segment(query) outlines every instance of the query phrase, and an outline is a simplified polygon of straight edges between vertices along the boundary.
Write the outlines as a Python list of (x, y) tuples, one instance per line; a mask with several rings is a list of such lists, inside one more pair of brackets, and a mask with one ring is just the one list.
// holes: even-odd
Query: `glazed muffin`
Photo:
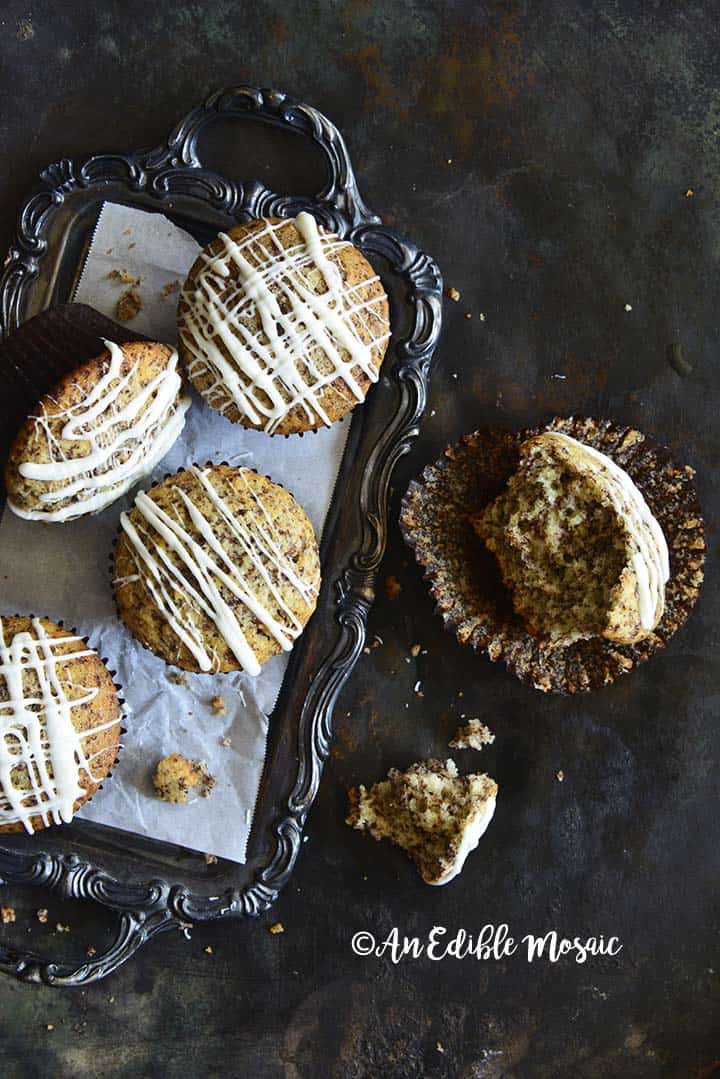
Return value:
[(634, 644), (652, 633), (664, 612), (664, 588), (670, 572), (667, 544), (661, 528), (631, 477), (606, 455), (560, 432), (550, 430), (521, 443), (519, 465), (501, 495), (473, 519), (474, 527), (498, 561), (504, 583), (511, 592), (515, 611), (522, 617), (530, 633), (549, 647), (562, 647), (598, 635), (620, 644)]
[(130, 489), (160, 461), (181, 433), (190, 400), (184, 393), (175, 350), (155, 342), (130, 342), (120, 345), (105, 340), (106, 351), (69, 373), (38, 405), (17, 434), (6, 465), (5, 479), (9, 505), (17, 515), (30, 520), (61, 522), (101, 511)]
[(121, 704), (112, 676), (99, 656), (81, 639), (45, 617), (15, 616), (0, 618), (0, 832), (35, 831), (71, 820), (75, 812), (95, 794), (114, 766), (120, 745), (121, 725)]
[(362, 785), (349, 791), (349, 812), (346, 822), (355, 829), (368, 831), (377, 841), (385, 837), (402, 848), (413, 860), (423, 880), (432, 885), (446, 884), (461, 872), (468, 854), (477, 847), (494, 814), (498, 789), (496, 782), (484, 773), (459, 776), (454, 762), (449, 759), (444, 762), (433, 760), (413, 764), (404, 772), (391, 768), (386, 779), (367, 789)]
[[(403, 500), (400, 517), (401, 531), (423, 571), (446, 628), (454, 632), (459, 642), (502, 662), (523, 681), (543, 692), (580, 693), (609, 685), (662, 648), (686, 621), (696, 602), (703, 579), (705, 545), (703, 520), (693, 483), (693, 468), (675, 462), (666, 448), (639, 430), (592, 418), (557, 418), (547, 425), (514, 432), (490, 428), (464, 436), (410, 484)], [(509, 483), (522, 468), (521, 446), (545, 432), (560, 433), (608, 458), (631, 479), (663, 533), (669, 556), (669, 578), (660, 586), (665, 573), (659, 558), (656, 586), (647, 588), (645, 618), (640, 611), (639, 578), (649, 567), (620, 521), (628, 515), (610, 510), (607, 486), (595, 476), (581, 498), (583, 509), (578, 521), (582, 531), (585, 511), (599, 512), (617, 543), (611, 552), (593, 549), (594, 537), (586, 531), (587, 540), (608, 577), (595, 603), (588, 605), (585, 598), (595, 589), (595, 564), (588, 565), (584, 588), (573, 557), (561, 561), (562, 543), (554, 541), (572, 531), (569, 518), (551, 511), (547, 527), (551, 542), (539, 544), (534, 552), (529, 533), (538, 526), (543, 537), (546, 526), (519, 502), (516, 523), (527, 520), (529, 576), (516, 584), (508, 560), (505, 585), (498, 560), (476, 530), (495, 532), (495, 510), (485, 518), (489, 505), (497, 503), (497, 544), (505, 544), (498, 524), (510, 506)], [(579, 614), (563, 609), (594, 632), (592, 636), (577, 636), (574, 626), (562, 642), (569, 620), (554, 643), (542, 618), (543, 598), (532, 609), (533, 633), (529, 628), (523, 611), (531, 612), (531, 577), (541, 577), (556, 608), (563, 595), (561, 583), (575, 582), (565, 593), (581, 599)], [(549, 476), (544, 505), (570, 509), (570, 497)], [(616, 571), (625, 584), (614, 595), (609, 583)], [(577, 469), (562, 461), (571, 485), (578, 481)], [(603, 634), (607, 632), (635, 639), (624, 644)], [(546, 466), (538, 463), (538, 481)], [(550, 472), (554, 474), (557, 466), (553, 456)], [(657, 619), (662, 592), (662, 613)]]
[(135, 498), (134, 509), (121, 515), (121, 529), (114, 558), (114, 586), (119, 616), (133, 635), (146, 647), (170, 664), (192, 672), (224, 672), (242, 670), (255, 676), (270, 657), (291, 649), (315, 608), (320, 582), (319, 552), (312, 525), (301, 507), (283, 488), (250, 470), (222, 464), (180, 471)]
[(178, 330), (181, 356), (190, 379), (211, 406), (232, 421), (273, 434), (293, 434), (328, 426), (343, 417), (364, 399), (372, 383), (376, 382), (390, 336), (388, 300), (378, 276), (358, 248), (317, 225), (312, 215), (302, 211), (295, 219), (257, 219), (220, 234), (197, 258), (182, 289), (178, 311)]

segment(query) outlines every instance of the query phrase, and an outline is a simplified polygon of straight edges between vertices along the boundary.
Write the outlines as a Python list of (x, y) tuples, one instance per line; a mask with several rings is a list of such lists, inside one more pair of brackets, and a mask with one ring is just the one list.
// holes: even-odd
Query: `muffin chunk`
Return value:
[(198, 256), (182, 289), (178, 311), (178, 327), (181, 355), (189, 377), (211, 406), (231, 420), (273, 434), (292, 434), (330, 425), (353, 409), (376, 380), (390, 338), (388, 300), (378, 276), (358, 249), (319, 226), (311, 215), (303, 211), (293, 221), (276, 218), (254, 220), (221, 234)]
[(494, 780), (484, 774), (459, 775), (453, 760), (442, 761), (434, 760), (413, 764), (404, 772), (391, 768), (386, 779), (367, 789), (362, 785), (349, 791), (349, 809), (347, 823), (355, 829), (366, 830), (377, 840), (386, 838), (402, 848), (413, 860), (423, 880), (432, 885), (446, 884), (461, 872), (468, 854), (476, 848), (494, 813), (498, 788)]
[(534, 636), (549, 647), (561, 647), (598, 635), (620, 644), (632, 644), (650, 635), (664, 614), (664, 587), (669, 575), (669, 554), (663, 531), (630, 476), (609, 457), (563, 433), (548, 431), (524, 442), (520, 448), (520, 464), (504, 492), (472, 520), (476, 530), (497, 558), (504, 582), (511, 592), (514, 607)]

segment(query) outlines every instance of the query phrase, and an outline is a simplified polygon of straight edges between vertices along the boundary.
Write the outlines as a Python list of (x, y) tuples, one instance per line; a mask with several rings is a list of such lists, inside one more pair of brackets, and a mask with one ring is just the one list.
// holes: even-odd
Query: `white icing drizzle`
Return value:
[(139, 492), (134, 503), (141, 520), (133, 521), (128, 513), (121, 514), (121, 525), (130, 544), (137, 571), (169, 626), (195, 659), (202, 672), (217, 669), (217, 657), (209, 654), (196, 619), (199, 615), (212, 621), (245, 672), (257, 676), (261, 666), (222, 590), (239, 600), (286, 652), (304, 628), (282, 598), (280, 588), (286, 581), (309, 606), (317, 595), (317, 582), (302, 579), (291, 561), (283, 552), (279, 535), (272, 518), (246, 478), (247, 469), (237, 468), (254, 503), (244, 516), (235, 515), (211, 481), (212, 469), (189, 469), (223, 523), (233, 547), (239, 548), (272, 598), (272, 610), (265, 605), (193, 499), (178, 485), (172, 487), (190, 520), (193, 530), (184, 527), (179, 513), (167, 514), (147, 493)]
[[(216, 256), (202, 255), (204, 263), (195, 280), (195, 291), (185, 316), (184, 344), (190, 356), (187, 370), (191, 378), (209, 372), (214, 382), (202, 392), (210, 404), (224, 414), (233, 404), (251, 422), (272, 434), (290, 410), (299, 405), (312, 423), (331, 424), (320, 400), (325, 387), (339, 379), (350, 396), (361, 402), (365, 396), (356, 378), (361, 371), (374, 383), (379, 376), (372, 352), (390, 338), (379, 311), (385, 295), (363, 300), (363, 289), (380, 279), (376, 274), (353, 286), (345, 284), (338, 266), (327, 256), (352, 245), (331, 236), (321, 236), (315, 218), (303, 211), (293, 221), (303, 241), (285, 249), (277, 234), (288, 223), (264, 221), (262, 228), (240, 242), (221, 232), (222, 247)], [(307, 286), (306, 270), (319, 269), (327, 290), (320, 294)], [(258, 315), (263, 333), (254, 335), (240, 320)], [(317, 360), (321, 352), (330, 363), (328, 373), (321, 372)], [(361, 338), (356, 321), (370, 339), (366, 345)], [(282, 297), (289, 309), (284, 313), (279, 301)], [(271, 251), (262, 241), (268, 238)]]
[[(32, 619), (32, 630), (15, 634), (9, 642), (5, 640), (3, 621), (0, 617), (0, 688), (5, 688), (8, 700), (0, 700), (0, 825), (22, 823), (29, 834), (33, 832), (32, 817), (40, 817), (46, 826), (72, 820), (75, 801), (84, 793), (79, 778), (85, 773), (93, 783), (100, 781), (92, 774), (92, 761), (99, 753), (88, 757), (83, 748), (84, 739), (119, 724), (117, 719), (78, 733), (73, 724), (71, 712), (95, 699), (99, 689), (75, 685), (63, 671), (63, 665), (96, 653), (85, 648), (70, 652), (58, 652), (59, 647), (80, 642), (80, 638), (72, 636), (48, 637), (39, 618)], [(18, 767), (23, 778), (30, 781), (28, 789), (21, 789), (16, 783)]]
[[(38, 463), (27, 461), (20, 464), (18, 471), (24, 478), (47, 484), (62, 484), (42, 492), (39, 496), (43, 509), (26, 509), (9, 500), (9, 504), (16, 514), (26, 519), (59, 522), (101, 510), (119, 498), (145, 475), (165, 456), (183, 428), (190, 398), (181, 394), (182, 380), (177, 370), (177, 352), (173, 351), (163, 369), (122, 407), (119, 399), (135, 375), (137, 363), (122, 376), (123, 351), (116, 343), (105, 340), (104, 344), (111, 354), (107, 370), (83, 400), (67, 409), (49, 416), (45, 410), (34, 420), (45, 434), (51, 461)], [(90, 448), (81, 456), (68, 455), (72, 443), (85, 442)], [(52, 428), (60, 416), (65, 420), (58, 440)]]
[(636, 577), (640, 618), (643, 628), (649, 630), (654, 628), (664, 607), (664, 586), (670, 575), (669, 554), (666, 539), (659, 524), (648, 506), (644, 497), (629, 475), (609, 457), (592, 447), (560, 432), (552, 431), (545, 434), (581, 450), (593, 463), (606, 482), (604, 489), (614, 509), (624, 523), (633, 548), (631, 563)]

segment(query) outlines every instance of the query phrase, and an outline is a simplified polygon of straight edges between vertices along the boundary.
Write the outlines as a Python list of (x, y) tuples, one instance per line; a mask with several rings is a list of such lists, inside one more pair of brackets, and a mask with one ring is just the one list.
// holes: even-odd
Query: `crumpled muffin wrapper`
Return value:
[[(440, 459), (425, 469), (420, 479), (411, 483), (403, 499), (400, 518), (401, 531), (421, 567), (446, 628), (454, 632), (459, 642), (486, 654), (494, 661), (502, 661), (516, 677), (544, 692), (579, 693), (608, 685), (662, 648), (686, 620), (695, 603), (702, 583), (705, 545), (703, 520), (692, 481), (693, 469), (675, 464), (667, 449), (639, 431), (603, 420), (570, 417), (553, 419), (549, 424), (516, 432), (487, 428), (467, 435), (444, 451)], [(501, 581), (498, 565), (473, 528), (470, 520), (498, 495), (519, 464), (519, 445), (545, 430), (559, 431), (601, 451), (626, 470), (643, 494), (666, 537), (670, 554), (670, 578), (666, 585), (664, 615), (653, 633), (634, 645), (621, 645), (596, 637), (552, 650), (537, 643), (513, 609), (510, 594)]]

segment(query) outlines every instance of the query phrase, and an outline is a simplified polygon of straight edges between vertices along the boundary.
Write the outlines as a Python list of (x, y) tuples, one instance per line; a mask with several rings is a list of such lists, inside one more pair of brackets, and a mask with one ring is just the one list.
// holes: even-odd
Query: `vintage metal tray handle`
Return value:
[[(151, 881), (140, 887), (128, 887), (125, 899), (128, 909), (122, 910), (122, 897), (107, 895), (105, 875), (73, 855), (55, 858), (29, 859), (20, 871), (15, 866), (9, 876), (15, 884), (46, 887), (62, 897), (95, 901), (119, 911), (119, 926), (114, 941), (106, 951), (93, 956), (78, 966), (53, 962), (27, 951), (0, 944), (0, 971), (13, 975), (22, 981), (42, 983), (53, 986), (76, 987), (86, 985), (110, 974), (134, 954), (141, 946), (158, 933), (180, 925), (177, 917), (171, 912), (172, 900), (165, 881)], [(0, 851), (0, 882), (3, 877), (2, 855)]]
[(242, 86), (213, 93), (203, 104), (194, 109), (177, 125), (164, 146), (149, 154), (145, 163), (146, 167), (157, 171), (168, 165), (175, 170), (180, 164), (199, 169), (204, 167), (198, 152), (198, 139), (208, 126), (219, 117), (234, 117), (260, 121), (266, 124), (308, 137), (318, 145), (324, 154), (329, 170), (328, 182), (312, 201), (326, 202), (345, 213), (353, 225), (379, 222), (379, 218), (368, 210), (360, 195), (345, 141), (333, 122), (310, 105), (293, 103), (285, 94), (271, 90)]

